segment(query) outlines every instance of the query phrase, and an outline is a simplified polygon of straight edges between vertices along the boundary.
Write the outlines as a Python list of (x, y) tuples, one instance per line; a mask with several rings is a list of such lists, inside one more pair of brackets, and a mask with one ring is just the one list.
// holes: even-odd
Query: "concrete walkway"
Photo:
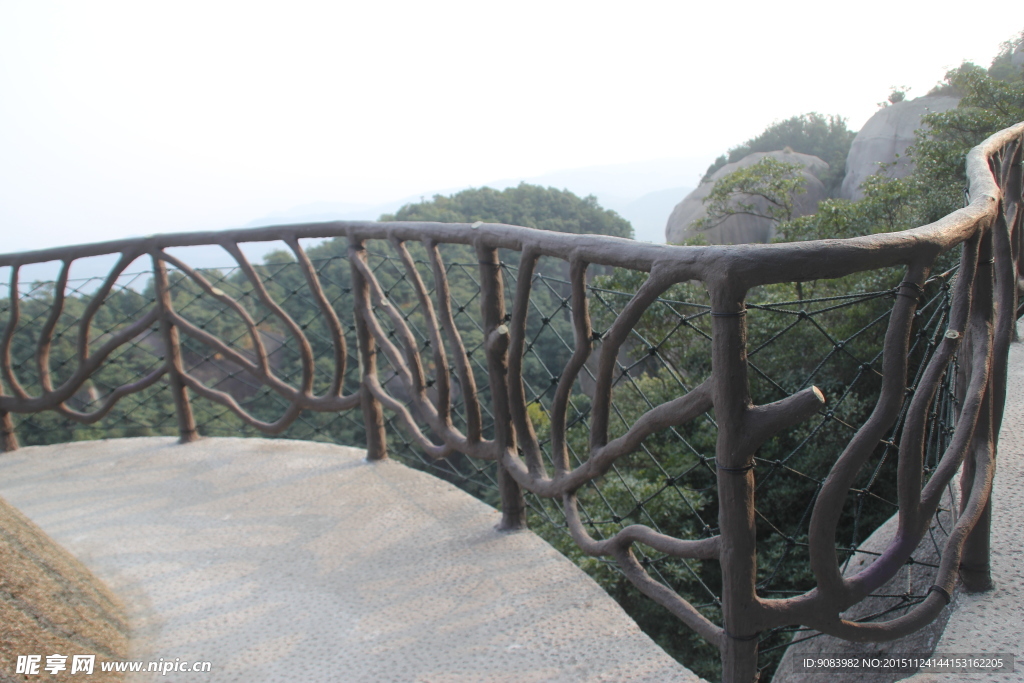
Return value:
[(136, 675), (134, 681), (393, 681), (400, 682), (695, 681), (700, 680), (661, 651), (590, 578), (532, 533), (496, 533), (497, 512), (443, 481), (392, 462), (368, 464), (360, 450), (310, 442), (214, 438), (183, 446), (168, 438), (142, 438), (25, 448), (0, 459), (0, 493), (88, 566), (125, 601), (133, 631), (133, 659), (211, 662), (211, 672)]

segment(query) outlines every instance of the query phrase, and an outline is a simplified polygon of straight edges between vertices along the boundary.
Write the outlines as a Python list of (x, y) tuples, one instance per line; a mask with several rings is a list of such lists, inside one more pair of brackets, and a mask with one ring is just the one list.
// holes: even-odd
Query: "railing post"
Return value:
[(189, 398), (188, 391), (181, 378), (184, 371), (181, 356), (179, 333), (169, 317), (173, 308), (165, 262), (153, 254), (152, 256), (157, 302), (160, 312), (160, 326), (165, 349), (165, 361), (177, 418), (180, 444), (196, 441), (199, 437)]
[[(509, 331), (506, 325), (503, 279), (497, 249), (478, 244), (476, 249), (480, 268), (481, 286), (481, 306), (484, 339), (491, 393), (494, 421), (494, 438), (500, 453), (516, 448), (515, 435), (508, 400), (508, 353)], [(502, 519), (498, 528), (507, 531), (525, 529), (527, 525), (525, 497), (520, 486), (499, 462), (498, 467), (498, 482), (502, 507)]]
[[(959, 574), (965, 590), (972, 592), (983, 592), (993, 588), (990, 563), (991, 493), (982, 514), (967, 537), (962, 548)], [(960, 484), (960, 507), (961, 513), (967, 504), (977, 471), (977, 456), (989, 450), (994, 458), (993, 407), (994, 385), (1001, 379), (993, 375), (999, 370), (993, 354), (988, 384), (984, 391), (977, 422), (969, 449), (962, 468)], [(972, 317), (982, 318), (987, 326), (994, 325), (995, 312), (993, 250), (994, 246), (993, 229), (989, 229), (979, 245), (978, 265), (975, 277), (972, 307)], [(974, 345), (980, 343), (969, 330), (965, 352), (973, 354)], [(964, 386), (977, 369), (965, 362), (968, 366)], [(998, 340), (993, 338), (993, 349), (999, 348)]]
[(0, 449), (4, 452), (11, 452), (18, 449), (19, 445), (12, 418), (9, 412), (0, 411)]
[(734, 292), (724, 277), (719, 286), (711, 287), (712, 317), (712, 335), (713, 399), (718, 431), (716, 454), (719, 518), (721, 539), (722, 603), (724, 637), (721, 652), (723, 669), (722, 680), (726, 683), (751, 683), (757, 679), (758, 633), (756, 629), (756, 544), (753, 453), (744, 442), (744, 423), (750, 404), (746, 351), (745, 292)]
[[(991, 573), (990, 553), (991, 519), (991, 493), (982, 514), (964, 542), (959, 569), (959, 573), (964, 589), (970, 592), (983, 592), (995, 588)], [(968, 455), (964, 462), (961, 480), (961, 513), (964, 508), (971, 492), (977, 472), (976, 459), (979, 454), (989, 450), (990, 456), (994, 456), (994, 448), (992, 426), (992, 386), (990, 381), (982, 406), (974, 436)]]
[(366, 433), (367, 459), (371, 461), (387, 459), (387, 442), (382, 407), (371, 391), (370, 385), (377, 382), (376, 345), (371, 330), (366, 321), (366, 317), (373, 314), (370, 304), (370, 289), (369, 284), (355, 264), (356, 259), (367, 264), (366, 252), (361, 240), (350, 239), (348, 248), (351, 270), (358, 357), (360, 370), (360, 385), (361, 407)]

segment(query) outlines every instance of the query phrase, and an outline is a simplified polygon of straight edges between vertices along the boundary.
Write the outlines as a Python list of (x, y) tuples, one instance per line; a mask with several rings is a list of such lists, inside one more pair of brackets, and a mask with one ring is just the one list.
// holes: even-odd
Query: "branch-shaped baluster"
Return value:
[(866, 422), (856, 433), (829, 473), (818, 496), (812, 513), (809, 531), (809, 550), (811, 567), (821, 592), (832, 602), (843, 605), (844, 610), (851, 604), (849, 591), (843, 580), (834, 549), (834, 538), (846, 495), (860, 470), (886, 432), (896, 420), (905, 395), (908, 360), (909, 339), (921, 285), (927, 275), (927, 268), (919, 263), (909, 268), (904, 281), (899, 287), (883, 346), (883, 377), (881, 391), (874, 409)]
[[(19, 445), (13, 421), (9, 412), (5, 411), (0, 411), (0, 449), (4, 452), (12, 452), (18, 449)], [(0, 385), (0, 397), (4, 396)]]
[(285, 240), (294, 253), (305, 278), (308, 287), (325, 319), (331, 334), (331, 340), (334, 353), (334, 368), (331, 385), (328, 392), (329, 396), (341, 396), (347, 358), (347, 349), (343, 330), (337, 314), (326, 297), (315, 269), (294, 235), (290, 235)]
[[(545, 497), (559, 497), (606, 473), (616, 460), (635, 451), (645, 438), (658, 431), (687, 423), (712, 407), (710, 388), (713, 382), (710, 378), (687, 394), (652, 408), (635, 421), (626, 433), (611, 442), (592, 448), (586, 460), (570, 472), (565, 453), (553, 479), (549, 478), (541, 465), (524, 464), (515, 452), (507, 451), (501, 461), (516, 481), (533, 493)], [(520, 446), (527, 456), (530, 441), (536, 442), (525, 408), (525, 399), (521, 376), (521, 360), (525, 337), (526, 309), (530, 287), (523, 282), (530, 280), (535, 262), (534, 252), (528, 251), (520, 268), (516, 299), (510, 322), (509, 403), (518, 438), (525, 425), (528, 438)], [(587, 358), (592, 335), (586, 301), (585, 262), (576, 259), (572, 268), (573, 316), (576, 347), (573, 358), (563, 372), (552, 409), (552, 442), (557, 431), (563, 445), (568, 392)], [(670, 283), (663, 281), (646, 291), (642, 288), (620, 314), (610, 329), (617, 335), (629, 331), (650, 304)], [(608, 356), (614, 364), (618, 351)], [(560, 414), (563, 420), (557, 422), (554, 417)], [(610, 388), (610, 373), (607, 381)]]
[(440, 322), (452, 352), (460, 384), (465, 412), (467, 441), (471, 444), (480, 443), (482, 438), (482, 420), (475, 379), (462, 338), (454, 322), (451, 306), (450, 291), (446, 271), (437, 244), (429, 240), (424, 243), (432, 265)]
[(564, 511), (569, 530), (575, 542), (587, 554), (593, 556), (612, 556), (628, 579), (643, 593), (667, 609), (712, 644), (722, 648), (725, 635), (723, 629), (715, 625), (697, 611), (691, 604), (669, 588), (651, 578), (636, 559), (631, 550), (632, 542), (640, 542), (674, 557), (698, 559), (719, 559), (721, 538), (717, 536), (697, 541), (684, 541), (660, 534), (645, 526), (633, 525), (623, 529), (610, 539), (598, 542), (590, 537), (580, 519), (575, 494), (567, 494), (564, 498)]
[(11, 270), (9, 301), (9, 316), (6, 327), (0, 346), (0, 370), (6, 383), (17, 398), (24, 400), (29, 399), (29, 395), (20, 383), (13, 371), (10, 349), (14, 333), (20, 321), (19, 275), (20, 265), (14, 265)]
[[(921, 492), (923, 477), (925, 437), (928, 415), (942, 380), (964, 336), (971, 307), (980, 235), (976, 235), (964, 244), (961, 264), (952, 298), (947, 331), (929, 360), (906, 414), (903, 432), (900, 442), (898, 469), (898, 501), (900, 513), (898, 536), (902, 538), (916, 537), (921, 533), (934, 512), (928, 505), (921, 506)], [(944, 487), (947, 482), (942, 482), (938, 488)]]
[(1015, 265), (1012, 260), (1011, 226), (1007, 223), (1002, 200), (992, 229), (993, 235), (995, 316), (993, 373), (995, 378), (993, 401), (994, 417), (994, 437), (998, 444), (998, 435), (1002, 422), (1008, 367), (1009, 345), (1014, 339), (1017, 315), (1016, 311), (1018, 299), (1016, 288)]
[[(377, 343), (388, 358), (399, 379), (409, 392), (410, 400), (433, 431), (444, 442), (441, 446), (434, 444), (422, 433), (407, 408), (387, 394), (375, 378), (371, 383), (371, 389), (380, 402), (398, 414), (402, 422), (418, 442), (434, 458), (447, 457), (455, 448), (474, 455), (479, 451), (478, 447), (468, 443), (465, 437), (448, 422), (444, 422), (439, 418), (438, 411), (427, 396), (423, 371), (414, 337), (401, 313), (391, 304), (369, 266), (362, 258), (352, 262), (369, 288), (369, 295), (377, 306), (386, 312), (403, 344), (404, 354), (391, 342), (376, 317), (368, 308), (364, 322), (372, 333)], [(495, 455), (482, 453), (478, 456), (493, 459)]]
[(497, 528), (512, 531), (526, 528), (526, 504), (522, 489), (503, 463), (510, 454), (515, 454), (517, 449), (515, 432), (509, 408), (508, 375), (508, 328), (505, 324), (505, 305), (502, 267), (497, 248), (488, 245), (480, 238), (474, 246), (477, 254), (481, 289), (480, 306), (489, 384), (491, 394), (494, 435), (494, 453), (500, 458), (497, 475), (497, 481), (501, 502), (502, 519)]
[[(198, 327), (172, 309), (167, 314), (174, 324), (191, 337), (212, 348), (256, 378), (277, 394), (302, 408), (320, 411), (345, 410), (355, 407), (360, 402), (357, 394), (345, 396), (330, 394), (320, 397), (312, 396), (311, 392), (299, 390), (277, 377), (270, 365), (269, 358), (255, 322), (245, 308), (236, 300), (212, 284), (200, 273), (170, 254), (159, 252), (159, 258), (172, 264), (197, 284), (208, 294), (237, 313), (245, 325), (253, 344), (256, 362), (214, 335)], [(221, 392), (215, 395), (228, 395)]]
[[(377, 381), (371, 381), (368, 385), (369, 390), (375, 398), (389, 410), (395, 413), (408, 433), (427, 456), (436, 459), (444, 458), (455, 452), (454, 448), (446, 443), (442, 444), (435, 444), (422, 433), (415, 419), (406, 407), (399, 401), (390, 396)], [(486, 453), (476, 456), (482, 459), (490, 459)]]
[(87, 360), (79, 365), (73, 374), (62, 384), (51, 392), (46, 392), (38, 396), (0, 397), (0, 410), (23, 412), (35, 412), (52, 409), (72, 397), (116, 348), (141, 333), (159, 319), (159, 313), (155, 308), (131, 325), (109, 336), (104, 344), (90, 354)]
[[(53, 331), (63, 310), (70, 267), (72, 260), (67, 258), (63, 263), (55, 288), (51, 311), (40, 332), (36, 354), (36, 359), (39, 371), (40, 384), (44, 395), (53, 393), (49, 359)], [(107, 396), (99, 408), (91, 412), (77, 411), (70, 408), (63, 402), (57, 404), (53, 407), (63, 415), (79, 423), (91, 424), (96, 422), (106, 415), (123, 396), (139, 391), (153, 384), (166, 373), (166, 367), (161, 367), (139, 380), (118, 387)]]
[(91, 412), (77, 411), (68, 407), (65, 403), (60, 403), (55, 406), (55, 410), (66, 417), (76, 422), (84, 424), (93, 424), (106, 416), (109, 412), (122, 397), (142, 390), (154, 384), (169, 371), (165, 365), (149, 373), (140, 380), (117, 387), (105, 397), (99, 408)]
[[(236, 300), (212, 284), (204, 275), (172, 255), (165, 252), (158, 252), (160, 260), (170, 263), (194, 282), (207, 294), (233, 310), (242, 320), (249, 334), (256, 360), (256, 364), (221, 341), (210, 335), (217, 343), (211, 345), (218, 351), (230, 357), (233, 362), (240, 363), (248, 371), (263, 380), (271, 382), (277, 381), (284, 385), (273, 373), (263, 341), (255, 322), (245, 308)], [(175, 312), (175, 322), (201, 331)]]
[[(979, 451), (987, 451), (982, 457), (991, 459), (993, 468), (999, 433), (1001, 427), (1007, 385), (1009, 345), (1015, 335), (1017, 298), (1015, 268), (1011, 260), (1010, 236), (1001, 199), (991, 228), (993, 257), (979, 269), (979, 276), (988, 268), (993, 272), (987, 277), (979, 277), (978, 294), (980, 304), (990, 313), (987, 321), (991, 324), (991, 353), (988, 359), (990, 376), (986, 387), (987, 409), (982, 410), (978, 432), (987, 429), (988, 433), (983, 441), (975, 434), (974, 456), (966, 461), (961, 480), (962, 499), (967, 500), (967, 493), (973, 477), (980, 476)], [(959, 569), (965, 589), (972, 592), (991, 590), (994, 586), (991, 576), (990, 557), (991, 518), (992, 511), (991, 501), (986, 495), (978, 522), (972, 527), (964, 543), (963, 554)]]
[(580, 372), (590, 355), (592, 342), (592, 331), (586, 294), (586, 275), (587, 263), (578, 258), (571, 258), (570, 263), (570, 273), (572, 316), (574, 328), (574, 351), (561, 375), (553, 398), (551, 410), (551, 443), (553, 464), (557, 475), (563, 475), (570, 470), (569, 452), (566, 442), (566, 432), (567, 414), (570, 394)]
[(523, 360), (525, 352), (526, 327), (534, 274), (539, 256), (535, 249), (525, 249), (521, 254), (515, 294), (509, 326), (509, 373), (508, 377), (509, 407), (519, 446), (527, 465), (529, 477), (533, 480), (546, 478), (541, 451), (536, 432), (528, 413), (523, 376)]
[(968, 537), (980, 522), (990, 499), (995, 465), (990, 391), (986, 391), (983, 399), (982, 416), (979, 424), (980, 430), (975, 440), (978, 468), (972, 481), (961, 513), (945, 542), (939, 567), (934, 583), (925, 599), (902, 616), (888, 621), (867, 623), (853, 622), (819, 609), (807, 609), (801, 616), (801, 623), (833, 636), (856, 642), (881, 642), (893, 640), (913, 633), (934, 620), (949, 603), (958, 577), (958, 571)]
[(1011, 243), (1010, 256), (1015, 267), (1014, 272), (1017, 282), (1017, 300), (1019, 305), (1020, 295), (1024, 288), (1024, 262), (1021, 258), (1021, 241), (1024, 237), (1021, 230), (1024, 223), (1024, 211), (1021, 206), (1024, 192), (1024, 172), (1022, 172), (1022, 160), (1024, 160), (1024, 140), (1015, 141), (1014, 153), (1004, 161), (1003, 204), (1004, 216), (1009, 228)]
[(590, 440), (591, 450), (599, 449), (607, 443), (613, 376), (619, 350), (632, 330), (649, 307), (674, 281), (668, 269), (655, 267), (636, 293), (619, 314), (611, 326), (604, 334), (598, 366), (590, 427)]
[[(930, 361), (908, 410), (899, 454), (898, 485), (900, 516), (896, 536), (883, 553), (867, 568), (854, 576), (843, 579), (850, 600), (858, 601), (883, 585), (905, 564), (927, 531), (928, 522), (937, 508), (944, 488), (962, 463), (974, 436), (982, 405), (982, 398), (990, 377), (991, 335), (991, 299), (982, 295), (978, 301), (971, 292), (977, 292), (984, 279), (991, 281), (991, 268), (986, 264), (975, 266), (980, 240), (975, 238), (965, 245), (961, 275), (967, 284), (958, 283), (950, 318), (950, 331)], [(923, 437), (929, 406), (945, 365), (965, 333), (973, 338), (971, 365), (974, 369), (953, 437), (928, 484), (922, 491), (923, 463)], [(971, 319), (969, 328), (966, 319), (969, 314)]]
[(173, 300), (170, 290), (166, 266), (159, 253), (155, 250), (151, 252), (157, 306), (156, 310), (159, 314), (161, 333), (164, 345), (164, 359), (177, 420), (180, 443), (187, 443), (197, 440), (199, 436), (184, 379), (184, 373), (178, 328), (173, 321)]
[(549, 478), (542, 472), (535, 476), (515, 453), (507, 452), (501, 462), (522, 486), (541, 497), (556, 498), (576, 490), (587, 482), (605, 474), (617, 460), (636, 451), (644, 439), (654, 433), (689, 422), (712, 408), (711, 390), (713, 379), (709, 378), (685, 395), (654, 407), (639, 417), (626, 433), (605, 445), (591, 451), (588, 458), (573, 470)]
[(92, 320), (122, 273), (143, 251), (137, 247), (132, 250), (123, 252), (119, 260), (107, 277), (100, 289), (94, 294), (92, 299), (86, 308), (79, 323), (79, 332), (77, 340), (77, 353), (79, 362), (84, 363), (89, 357), (89, 349)]
[(392, 245), (398, 253), (421, 308), (423, 312), (433, 352), (437, 398), (435, 404), (439, 422), (447, 428), (451, 428), (449, 370), (445, 350), (433, 305), (426, 287), (404, 242), (392, 240)]
[[(187, 426), (191, 413), (184, 387), (188, 387), (203, 397), (227, 407), (246, 423), (266, 433), (275, 434), (282, 432), (297, 418), (303, 407), (303, 397), (308, 398), (308, 393), (297, 391), (274, 376), (270, 370), (265, 350), (254, 322), (240, 304), (220, 290), (212, 286), (206, 278), (169, 254), (160, 251), (154, 255), (161, 295), (164, 317), (169, 328), (165, 333), (168, 346), (175, 349), (176, 357), (170, 357), (172, 384), (179, 415), (185, 415), (183, 434), (188, 433)], [(184, 370), (181, 362), (176, 332), (177, 328), (215, 349), (290, 400), (289, 405), (278, 419), (272, 422), (261, 420), (251, 415), (228, 393), (207, 386)], [(259, 364), (255, 364), (215, 336), (195, 326), (174, 311), (171, 302), (164, 261), (171, 262), (201, 287), (206, 292), (238, 313), (245, 323), (253, 340)]]
[(372, 270), (367, 263), (361, 261), (356, 264), (369, 285), (373, 304), (379, 309), (383, 310), (392, 323), (394, 332), (400, 339), (403, 348), (401, 352), (395, 344), (391, 343), (376, 317), (366, 321), (374, 331), (377, 342), (385, 352), (396, 372), (405, 384), (418, 404), (427, 403), (425, 377), (416, 342), (411, 330), (397, 306), (392, 305)]
[(387, 442), (381, 405), (373, 392), (379, 385), (377, 377), (376, 346), (373, 334), (366, 321), (372, 316), (370, 304), (370, 288), (358, 266), (358, 262), (365, 262), (367, 255), (362, 241), (349, 235), (348, 254), (350, 266), (360, 375), (360, 405), (366, 431), (367, 457), (372, 461), (387, 459)]
[(230, 408), (238, 417), (251, 426), (269, 434), (279, 434), (292, 424), (304, 408), (297, 402), (289, 403), (286, 409), (278, 419), (272, 422), (263, 421), (253, 416), (243, 409), (229, 393), (209, 387), (187, 373), (182, 373), (181, 377), (184, 384), (201, 396)]
[[(121, 257), (87, 307), (80, 322), (76, 346), (78, 365), (74, 373), (55, 390), (52, 386), (49, 358), (53, 330), (62, 311), (71, 258), (65, 259), (58, 280), (50, 313), (42, 328), (36, 350), (36, 359), (40, 374), (41, 395), (33, 397), (26, 392), (14, 374), (11, 366), (10, 343), (20, 318), (20, 304), (18, 294), (19, 266), (12, 268), (10, 317), (0, 348), (0, 365), (5, 379), (19, 401), (8, 401), (0, 394), (0, 409), (17, 407), (19, 412), (32, 412), (49, 409), (68, 411), (77, 419), (93, 415), (72, 411), (63, 405), (89, 378), (115, 349), (140, 333), (158, 319), (158, 312), (154, 309), (133, 324), (109, 336), (104, 344), (93, 352), (89, 352), (91, 321), (125, 268), (141, 253), (140, 247), (122, 252)], [(136, 382), (128, 385), (118, 394), (117, 398), (145, 387)], [(117, 399), (113, 399), (102, 409), (105, 414)], [(146, 386), (156, 380), (148, 377), (141, 381), (151, 380)]]
[[(11, 384), (12, 391), (18, 396), (18, 391), (15, 387), (16, 381), (12, 383), (14, 377), (11, 365), (10, 350), (10, 344), (18, 319), (18, 289), (18, 266), (13, 266), (11, 278), (9, 315), (4, 335), (0, 341), (0, 374), (4, 379), (0, 384), (0, 404), (5, 398), (4, 383)], [(18, 449), (19, 445), (11, 413), (0, 408), (0, 447), (5, 452), (11, 452)], [(25, 398), (23, 391), (20, 398)]]
[(51, 371), (49, 361), (49, 356), (53, 331), (59, 319), (64, 307), (65, 293), (71, 262), (70, 258), (63, 261), (55, 288), (53, 301), (51, 305), (51, 311), (40, 332), (36, 352), (36, 358), (39, 375), (39, 382), (44, 393), (52, 391)]
[(299, 346), (300, 359), (302, 367), (302, 381), (300, 389), (300, 393), (305, 396), (310, 396), (312, 392), (314, 372), (314, 362), (312, 350), (308, 341), (300, 328), (291, 317), (273, 299), (269, 294), (263, 282), (244, 254), (235, 242), (225, 241), (221, 245), (233, 256), (243, 272), (249, 280), (261, 302), (276, 316), (283, 322)]

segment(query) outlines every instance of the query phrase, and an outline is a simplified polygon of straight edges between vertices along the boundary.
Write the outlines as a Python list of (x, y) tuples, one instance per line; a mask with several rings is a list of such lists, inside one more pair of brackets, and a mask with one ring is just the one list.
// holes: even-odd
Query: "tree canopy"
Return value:
[(796, 152), (817, 156), (830, 165), (830, 172), (821, 179), (831, 196), (839, 188), (845, 171), (845, 161), (856, 132), (848, 130), (845, 118), (836, 115), (826, 116), (812, 112), (773, 123), (757, 136), (731, 149), (717, 159), (709, 168), (701, 182), (707, 181), (713, 173), (726, 164), (738, 161), (751, 153), (780, 150), (789, 147)]
[(738, 170), (720, 179), (704, 201), (706, 216), (694, 222), (698, 230), (707, 230), (717, 226), (732, 215), (744, 215), (767, 219), (775, 223), (793, 220), (796, 207), (796, 197), (806, 191), (801, 165), (781, 161), (770, 156), (765, 156), (753, 165)]
[(495, 222), (553, 231), (580, 234), (590, 233), (632, 238), (634, 233), (631, 224), (616, 213), (602, 208), (593, 195), (581, 198), (569, 191), (521, 183), (517, 187), (497, 190), (486, 187), (461, 191), (451, 196), (435, 195), (432, 200), (404, 206), (394, 214), (381, 215), (381, 221)]
[(987, 70), (968, 62), (946, 73), (943, 88), (961, 95), (961, 101), (956, 109), (928, 114), (921, 118), (926, 127), (918, 132), (918, 140), (910, 152), (917, 166), (914, 176), (921, 194), (921, 222), (931, 222), (961, 206), (963, 198), (962, 191), (966, 184), (965, 161), (967, 152), (991, 134), (1024, 120), (1024, 70), (1011, 68), (1008, 50), (1004, 50)]

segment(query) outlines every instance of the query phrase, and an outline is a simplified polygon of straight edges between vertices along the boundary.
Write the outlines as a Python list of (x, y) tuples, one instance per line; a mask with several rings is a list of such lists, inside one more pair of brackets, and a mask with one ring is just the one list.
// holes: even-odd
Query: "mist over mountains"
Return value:
[[(568, 190), (581, 197), (594, 195), (602, 207), (616, 212), (632, 224), (637, 240), (664, 244), (666, 221), (672, 210), (696, 185), (712, 159), (703, 157), (673, 158), (562, 170), (526, 178), (507, 178), (483, 184), (499, 190), (525, 183)], [(305, 204), (270, 213), (239, 226), (223, 226), (248, 228), (297, 223), (342, 220), (377, 220), (382, 214), (393, 213), (406, 204), (430, 200), (435, 194), (450, 195), (467, 188), (459, 187), (440, 189), (381, 203), (362, 203), (327, 201)], [(234, 259), (218, 245), (176, 248), (168, 250), (195, 268), (233, 267)], [(116, 255), (76, 260), (70, 277), (88, 292), (98, 287), (116, 261)], [(22, 282), (55, 280), (59, 276), (60, 262), (49, 262), (27, 266), (22, 269)], [(281, 242), (256, 242), (244, 245), (243, 250), (250, 261), (260, 262), (267, 253), (287, 247)], [(148, 270), (150, 266), (147, 256), (128, 269), (128, 273)], [(143, 277), (129, 285), (136, 289), (143, 287), (147, 278)]]
[[(665, 243), (665, 225), (672, 208), (695, 186), (711, 161), (709, 157), (672, 158), (561, 170), (526, 178), (502, 179), (482, 184), (499, 191), (523, 183), (568, 190), (581, 197), (594, 195), (602, 207), (615, 211), (632, 224), (638, 240), (659, 243)], [(293, 207), (254, 219), (241, 227), (257, 227), (280, 224), (337, 220), (377, 220), (383, 213), (393, 213), (404, 205), (429, 200), (435, 195), (451, 195), (466, 188), (441, 189), (382, 203), (365, 204), (342, 202), (319, 202)]]

